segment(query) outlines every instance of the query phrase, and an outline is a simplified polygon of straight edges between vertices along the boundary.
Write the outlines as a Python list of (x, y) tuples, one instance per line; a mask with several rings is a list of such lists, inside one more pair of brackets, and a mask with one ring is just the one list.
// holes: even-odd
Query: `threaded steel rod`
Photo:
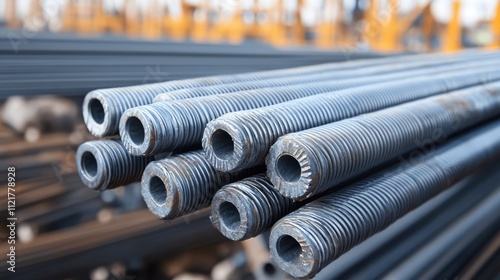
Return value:
[(443, 74), (431, 78), (427, 77), (414, 78), (377, 84), (338, 91), (335, 95), (329, 94), (320, 94), (253, 110), (235, 112), (226, 114), (208, 123), (204, 132), (202, 143), (207, 159), (219, 171), (232, 172), (257, 165), (262, 164), (271, 146), (280, 136), (326, 124), (343, 119), (397, 105), (403, 103), (462, 88), (495, 81), (500, 79), (500, 74), (495, 66), (492, 68), (455, 72)]
[(500, 114), (500, 83), (496, 82), (424, 99), (333, 123), (280, 137), (270, 150), (266, 162), (268, 176), (277, 190), (284, 196), (300, 200), (322, 192), (400, 155), (418, 147), (435, 143), (463, 129)]
[[(406, 62), (410, 64), (420, 63), (424, 60), (432, 61), (437, 65), (444, 63), (454, 63), (462, 61), (472, 61), (489, 57), (493, 55), (485, 52), (465, 52), (454, 57), (430, 55), (420, 56), (416, 58), (412, 56), (394, 57), (390, 57), (374, 60), (369, 60), (341, 63), (332, 63), (286, 69), (256, 72), (234, 75), (225, 75), (173, 81), (136, 86), (94, 90), (85, 97), (83, 105), (83, 112), (84, 120), (90, 132), (94, 135), (100, 137), (117, 134), (119, 130), (118, 125), (118, 121), (125, 110), (138, 106), (150, 104), (155, 96), (161, 93), (187, 88), (204, 87), (224, 84), (263, 80), (267, 79), (288, 78), (301, 76), (305, 73), (311, 74), (326, 71), (338, 71), (363, 67), (375, 66), (380, 64), (397, 62), (401, 63)], [(199, 92), (193, 95), (185, 94), (179, 96), (176, 98), (187, 98), (196, 97)], [(176, 97), (172, 96), (171, 99)]]
[(500, 121), (495, 122), (468, 134), (422, 157), (420, 161), (406, 165), (397, 164), (393, 167), (381, 172), (332, 194), (325, 196), (302, 207), (278, 221), (271, 230), (270, 241), (271, 256), (283, 270), (296, 277), (311, 277), (335, 259), (372, 235), (386, 227), (409, 211), (415, 208), (433, 196), (488, 162), (500, 156)]
[(263, 171), (262, 167), (258, 168), (249, 169), (233, 173), (225, 173), (217, 171), (211, 167), (205, 158), (202, 151), (198, 150), (182, 154), (175, 155), (161, 160), (151, 162), (144, 171), (141, 183), (141, 193), (149, 209), (160, 218), (166, 220), (170, 220), (209, 206), (214, 194), (224, 185), (254, 174)]
[[(162, 93), (188, 88), (207, 87), (217, 85), (269, 79), (283, 78), (300, 75), (304, 73), (313, 73), (330, 70), (339, 70), (374, 65), (382, 62), (377, 61), (363, 60), (362, 61), (339, 63), (333, 63), (285, 69), (247, 73), (243, 74), (214, 76), (142, 85), (105, 89), (94, 90), (86, 95), (83, 105), (83, 112), (84, 120), (90, 132), (94, 135), (100, 137), (117, 134), (118, 132), (118, 121), (125, 110), (133, 107), (150, 104), (155, 96)], [(185, 98), (197, 97), (195, 95), (183, 94), (176, 97), (180, 99)], [(388, 58), (381, 61), (393, 61)], [(177, 99), (172, 94), (171, 99)]]
[(94, 190), (101, 191), (118, 187), (140, 180), (143, 171), (148, 163), (154, 159), (151, 157), (138, 157), (130, 155), (119, 140), (110, 140), (104, 139), (102, 140), (88, 141), (80, 145), (75, 156), (79, 176), (85, 185)]
[(284, 197), (273, 188), (271, 182), (263, 175), (256, 175), (227, 185), (221, 188), (215, 195), (212, 201), (211, 207), (212, 211), (210, 218), (214, 227), (218, 230), (226, 237), (232, 240), (242, 240), (257, 236), (269, 228), (280, 218), (301, 206), (303, 204)]
[(433, 67), (363, 78), (357, 78), (340, 81), (335, 81), (262, 89), (201, 97), (167, 102), (161, 102), (129, 109), (125, 111), (120, 121), (120, 135), (125, 146), (132, 155), (149, 155), (189, 147), (200, 143), (207, 123), (228, 112), (259, 108), (300, 98), (327, 92), (335, 93), (337, 90), (398, 79), (413, 77), (417, 75), (427, 75), (439, 73), (443, 71), (450, 71), (470, 67), (471, 63), (465, 63), (452, 66)]
[(298, 76), (293, 75), (289, 76), (274, 78), (267, 78), (260, 81), (258, 80), (203, 87), (187, 88), (168, 92), (157, 95), (154, 99), (155, 102), (159, 102), (186, 99), (196, 97), (242, 91), (252, 90), (262, 88), (290, 86), (295, 85), (309, 83), (314, 83), (324, 81), (331, 81), (345, 79), (349, 79), (357, 77), (365, 77), (415, 69), (431, 66), (446, 64), (458, 64), (462, 61), (450, 61), (446, 59), (439, 59), (416, 61), (412, 63), (396, 61), (394, 63), (370, 66), (366, 68), (353, 68), (355, 69), (345, 68), (331, 70), (327, 69), (323, 71), (305, 72)]

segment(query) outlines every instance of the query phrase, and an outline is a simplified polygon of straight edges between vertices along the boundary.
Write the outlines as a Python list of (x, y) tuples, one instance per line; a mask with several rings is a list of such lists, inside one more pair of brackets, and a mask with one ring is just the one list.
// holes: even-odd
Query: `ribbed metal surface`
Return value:
[[(378, 62), (370, 61), (359, 61), (361, 62), (335, 63), (300, 67), (287, 69), (246, 73), (245, 74), (227, 75), (197, 78), (126, 87), (95, 90), (86, 95), (83, 106), (83, 112), (84, 120), (89, 130), (93, 135), (101, 137), (118, 133), (118, 123), (121, 116), (125, 110), (131, 108), (152, 103), (155, 96), (162, 93), (176, 91), (181, 89), (202, 87), (202, 88), (225, 84), (233, 84), (229, 89), (237, 90), (239, 84), (244, 82), (284, 78), (286, 80), (297, 75), (308, 74), (343, 69), (344, 65), (346, 69), (367, 66)], [(220, 93), (207, 90), (203, 94), (198, 91), (181, 91), (177, 94), (173, 93), (166, 94), (163, 99), (173, 100), (189, 98), (205, 95)], [(251, 88), (253, 84), (249, 83), (247, 88)], [(104, 116), (99, 117), (100, 113)]]
[(303, 131), (282, 136), (271, 148), (266, 161), (268, 176), (280, 193), (288, 197), (301, 200), (329, 189), (344, 181), (411, 150), (429, 144), (435, 144), (456, 132), (500, 114), (500, 83), (491, 83), (409, 103)]
[(218, 230), (226, 237), (232, 240), (242, 240), (257, 236), (269, 228), (279, 219), (302, 205), (300, 202), (295, 202), (290, 199), (284, 197), (273, 188), (271, 183), (264, 174), (246, 178), (240, 181), (229, 184), (220, 189), (215, 195), (212, 201), (211, 207), (212, 211), (210, 218), (214, 227)]
[[(307, 81), (311, 82), (319, 79), (313, 78), (309, 79), (301, 78), (304, 74), (309, 74), (325, 72), (338, 72), (351, 69), (358, 69), (364, 67), (369, 67), (359, 73), (352, 71), (344, 74), (338, 73), (342, 77), (354, 76), (359, 77), (362, 73), (373, 74), (391, 71), (394, 72), (412, 68), (433, 65), (451, 64), (468, 61), (482, 60), (486, 58), (492, 59), (495, 55), (484, 53), (470, 53), (466, 52), (456, 57), (438, 56), (429, 55), (421, 56), (417, 59), (411, 56), (399, 57), (390, 57), (382, 59), (353, 62), (324, 64), (296, 68), (231, 75), (225, 75), (166, 82), (146, 85), (120, 88), (102, 89), (91, 92), (86, 96), (83, 107), (84, 119), (91, 133), (97, 136), (113, 135), (118, 133), (117, 122), (126, 109), (151, 103), (156, 95), (167, 92), (175, 91), (164, 96), (162, 100), (174, 100), (231, 92), (241, 89), (249, 89), (262, 87), (269, 83), (258, 81), (280, 79), (289, 81), (273, 82), (276, 87), (279, 83), (288, 84), (295, 84)], [(104, 121), (93, 119), (92, 106), (93, 99), (101, 103), (100, 107), (104, 107)], [(219, 88), (213, 86), (226, 84), (250, 82), (252, 80), (256, 84), (248, 83), (244, 85), (223, 86)], [(191, 90), (177, 91), (178, 89), (211, 87), (204, 90)], [(380, 64), (389, 64), (389, 62), (396, 65), (376, 66)], [(321, 79), (327, 79), (326, 75)]]
[[(442, 74), (435, 77), (421, 77), (354, 88), (339, 91), (335, 94), (322, 94), (295, 100), (257, 109), (230, 113), (226, 114), (207, 124), (203, 137), (203, 148), (210, 163), (218, 170), (232, 172), (260, 164), (262, 164), (272, 144), (282, 135), (307, 129), (362, 114), (378, 110), (403, 103), (462, 88), (499, 80), (500, 74), (495, 66), (494, 68), (464, 71)], [(227, 146), (234, 142), (232, 152), (225, 152), (224, 146), (220, 143), (227, 140)], [(220, 135), (226, 135), (224, 140)]]
[(94, 190), (102, 191), (125, 185), (140, 180), (143, 171), (148, 163), (154, 159), (151, 157), (138, 157), (130, 155), (119, 140), (110, 140), (104, 139), (102, 140), (88, 141), (80, 145), (75, 156), (79, 175), (85, 185)]
[(263, 171), (262, 168), (249, 169), (234, 173), (225, 173), (217, 171), (211, 167), (204, 157), (202, 151), (200, 150), (176, 155), (160, 160), (151, 162), (144, 171), (141, 183), (141, 192), (145, 202), (150, 210), (161, 219), (170, 220), (175, 218), (209, 206), (213, 196), (224, 185), (254, 174)]
[(129, 109), (125, 111), (120, 121), (120, 135), (128, 151), (134, 155), (147, 155), (189, 147), (200, 143), (207, 123), (226, 113), (263, 107), (317, 94), (328, 92), (334, 92), (338, 90), (364, 85), (413, 77), (417, 75), (428, 75), (460, 69), (467, 69), (474, 65), (487, 63), (483, 61), (452, 65), (438, 66), (408, 71), (401, 71), (394, 73), (363, 78), (356, 78), (339, 81), (328, 81), (319, 83), (305, 84), (283, 87), (270, 88), (201, 97), (168, 102), (161, 102)]
[[(273, 71), (269, 74), (247, 74), (246, 79), (228, 79), (228, 82), (213, 83), (217, 85), (209, 86), (186, 86), (182, 89), (168, 92), (157, 95), (154, 99), (155, 102), (178, 100), (240, 91), (245, 91), (263, 88), (290, 86), (300, 84), (347, 79), (392, 73), (400, 71), (405, 71), (428, 66), (451, 64), (455, 65), (461, 61), (451, 60), (445, 56), (440, 58), (426, 59), (424, 58), (419, 61), (406, 61), (403, 59), (391, 58), (394, 60), (389, 64), (390, 59), (381, 60), (377, 60), (381, 65), (373, 64), (373, 61), (357, 61), (345, 63), (339, 63), (306, 67), (286, 70), (280, 70), (284, 72)], [(239, 75), (228, 76), (234, 77)]]
[(491, 160), (500, 156), (500, 122), (497, 121), (476, 131), (470, 133), (426, 155), (417, 162), (410, 164), (398, 164), (387, 170), (381, 172), (332, 194), (323, 197), (284, 217), (273, 226), (270, 238), (271, 255), (281, 268), (296, 277), (311, 277), (329, 263), (362, 241), (391, 224), (394, 221), (442, 190)]

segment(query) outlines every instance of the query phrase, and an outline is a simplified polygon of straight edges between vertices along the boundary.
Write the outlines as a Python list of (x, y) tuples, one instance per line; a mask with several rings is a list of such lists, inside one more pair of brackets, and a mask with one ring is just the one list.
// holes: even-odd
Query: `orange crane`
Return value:
[(499, 0), (496, 6), (496, 12), (493, 18), (490, 23), (490, 29), (492, 33), (493, 40), (492, 41), (488, 46), (490, 48), (500, 48), (500, 2)]
[(455, 51), (460, 50), (462, 46), (461, 43), (461, 27), (460, 16), (461, 2), (458, 0), (454, 0), (452, 6), (452, 16), (447, 26), (441, 36), (442, 50), (446, 52), (451, 52)]

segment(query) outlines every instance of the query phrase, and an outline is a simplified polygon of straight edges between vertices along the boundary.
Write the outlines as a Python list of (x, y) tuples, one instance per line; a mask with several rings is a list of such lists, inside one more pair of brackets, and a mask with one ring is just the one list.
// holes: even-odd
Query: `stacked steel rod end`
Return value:
[(151, 157), (136, 157), (129, 154), (122, 145), (121, 141), (104, 139), (100, 140), (90, 141), (81, 144), (77, 150), (75, 158), (79, 175), (85, 185), (94, 190), (102, 191), (131, 183), (141, 178), (142, 171), (152, 159)]
[(105, 171), (105, 169), (101, 168), (103, 164), (103, 158), (101, 153), (99, 149), (94, 146), (91, 142), (86, 142), (79, 146), (76, 153), (76, 162), (79, 175), (84, 184), (90, 188), (94, 190), (99, 190), (103, 184), (106, 176)]
[(215, 169), (224, 172), (232, 172), (241, 170), (240, 166), (242, 165), (241, 161), (243, 161), (247, 152), (243, 146), (244, 140), (244, 136), (242, 131), (228, 124), (218, 122), (215, 120), (206, 125), (202, 141), (202, 145), (206, 158)]
[(178, 197), (178, 193), (177, 189), (173, 187), (169, 175), (170, 173), (160, 161), (154, 161), (149, 164), (144, 171), (141, 183), (141, 193), (146, 204), (150, 211), (161, 219), (165, 220), (170, 218), (172, 210), (177, 208)]
[(308, 198), (313, 194), (312, 190), (316, 184), (317, 180), (316, 175), (312, 170), (318, 170), (313, 157), (311, 157), (311, 153), (307, 151), (307, 147), (303, 145), (299, 146), (296, 142), (283, 136), (272, 146), (266, 159), (267, 174), (275, 188), (284, 196), (296, 200), (304, 200)]
[(253, 218), (250, 211), (245, 207), (249, 206), (245, 203), (244, 198), (232, 192), (231, 185), (236, 185), (239, 183), (234, 183), (225, 187), (216, 193), (212, 201), (212, 205), (211, 207), (212, 211), (210, 219), (214, 227), (226, 237), (235, 241), (246, 239), (251, 235), (251, 230), (248, 226), (252, 224), (248, 220)]
[(151, 148), (154, 144), (156, 136), (153, 126), (154, 126), (152, 119), (154, 118), (154, 113), (149, 112), (147, 109), (153, 106), (140, 106), (138, 107), (132, 108), (125, 111), (122, 116), (119, 123), (119, 130), (121, 138), (125, 147), (130, 154), (138, 156), (146, 155), (151, 155)]
[[(313, 247), (315, 243), (309, 241), (309, 235), (299, 226), (280, 220), (272, 228), (269, 241), (271, 258), (286, 272), (295, 277), (306, 277), (318, 270), (319, 262), (318, 249)], [(286, 226), (281, 225), (286, 222)]]
[(212, 208), (211, 219), (212, 223), (223, 235), (232, 240), (238, 241), (257, 236), (272, 226), (277, 220), (301, 205), (301, 203), (293, 201), (284, 197), (275, 190), (269, 180), (262, 174), (243, 179), (237, 182), (229, 184), (220, 189), (215, 195), (212, 201), (211, 210)]
[(112, 116), (112, 112), (110, 112), (110, 107), (107, 101), (106, 95), (101, 94), (101, 90), (96, 90), (91, 92), (86, 95), (84, 100), (82, 109), (84, 121), (91, 134), (98, 137), (102, 137), (107, 135), (114, 134), (113, 131), (117, 129), (117, 125), (113, 118), (117, 118), (117, 116)]

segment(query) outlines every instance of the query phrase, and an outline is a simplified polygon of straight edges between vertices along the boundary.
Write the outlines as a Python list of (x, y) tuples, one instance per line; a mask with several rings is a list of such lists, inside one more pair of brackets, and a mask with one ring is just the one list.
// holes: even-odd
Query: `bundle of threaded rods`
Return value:
[[(245, 240), (270, 230), (269, 243), (271, 257), (283, 270), (295, 277), (311, 277), (340, 256), (441, 192), (500, 157), (500, 71), (500, 52), (467, 51), (451, 55), (436, 54), (398, 56), (234, 75), (215, 76), (145, 85), (92, 91), (86, 96), (83, 107), (84, 119), (90, 132), (104, 139), (83, 143), (77, 151), (76, 161), (82, 181), (92, 190), (103, 191), (141, 180), (143, 198), (151, 212), (163, 220), (171, 220), (211, 206), (211, 223), (226, 237), (233, 240)], [(500, 203), (489, 203), (489, 217), (483, 217), (484, 232), (500, 219)]]

